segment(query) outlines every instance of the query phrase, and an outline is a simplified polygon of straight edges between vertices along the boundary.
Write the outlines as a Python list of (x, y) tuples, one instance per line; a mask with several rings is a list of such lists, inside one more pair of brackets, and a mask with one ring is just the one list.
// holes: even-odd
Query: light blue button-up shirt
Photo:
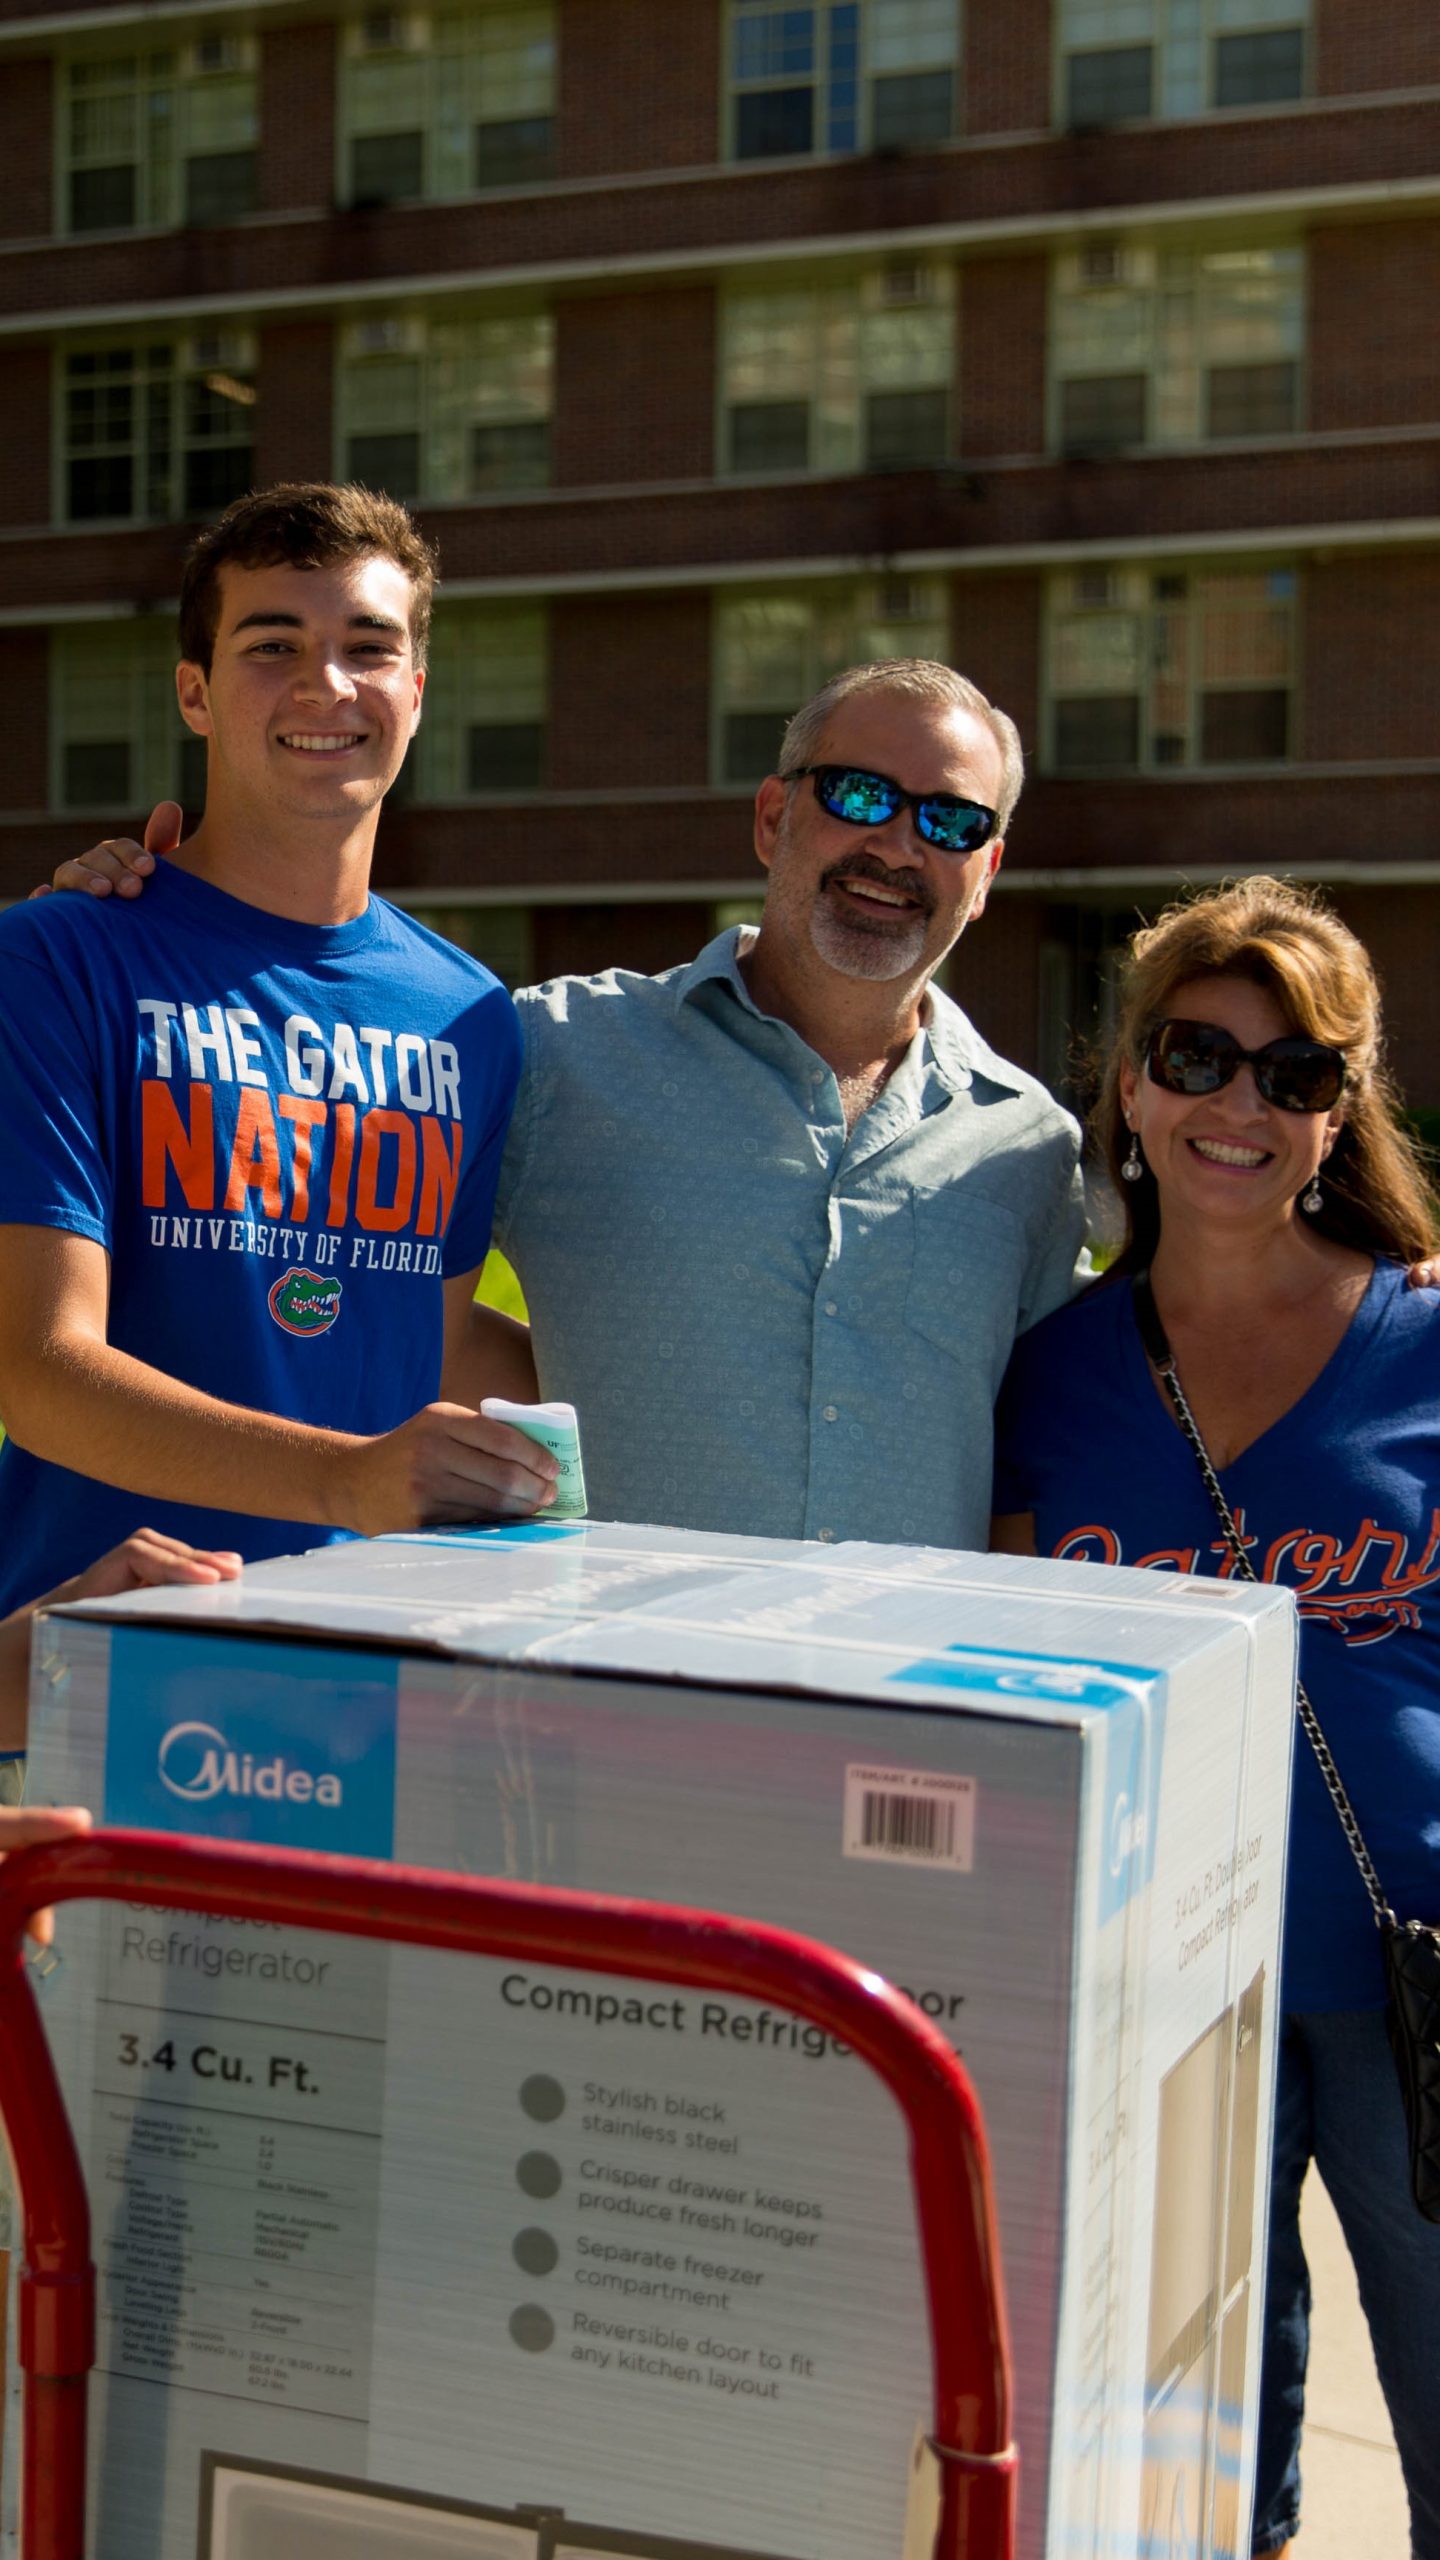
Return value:
[(514, 1264), (529, 1304), (541, 1394), (575, 1403), (593, 1516), (786, 1538), (859, 1539), (984, 1547), (990, 1506), (992, 1409), (1015, 1333), (1070, 1295), (1085, 1233), (1077, 1127), (1039, 1083), (993, 1055), (957, 1006), (932, 989), (929, 1020), (873, 1104), (848, 1133), (835, 1074), (790, 1026), (757, 1010), (737, 966), (735, 932), (719, 935), (691, 965), (650, 978), (614, 971), (519, 992), (527, 1056), (500, 1185), (495, 1239)]

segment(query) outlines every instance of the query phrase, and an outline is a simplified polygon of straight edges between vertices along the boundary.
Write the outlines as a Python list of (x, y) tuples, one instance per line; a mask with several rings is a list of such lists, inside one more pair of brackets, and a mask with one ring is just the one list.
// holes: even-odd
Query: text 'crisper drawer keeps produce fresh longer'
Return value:
[[(49, 1617), (36, 1642), (32, 1793), (97, 1805), (110, 1820), (656, 1897), (755, 1916), (825, 1938), (905, 1986), (965, 2054), (992, 2140), (1016, 2363), (1023, 2555), (1238, 2554), (1249, 2502), (1295, 1634), (1288, 1598), (1215, 1581), (913, 1549), (826, 1548), (592, 1525), (374, 1541), (253, 1568), (237, 1587), (137, 1595)], [(103, 2302), (92, 2410), (92, 2548), (98, 2560), (581, 2560), (602, 2553), (670, 2560), (899, 2560), (914, 2432), (928, 2410), (928, 2353), (903, 2134), (893, 2102), (855, 2059), (779, 2010), (650, 1984), (124, 1907), (72, 1906), (44, 2001), (91, 2184)]]

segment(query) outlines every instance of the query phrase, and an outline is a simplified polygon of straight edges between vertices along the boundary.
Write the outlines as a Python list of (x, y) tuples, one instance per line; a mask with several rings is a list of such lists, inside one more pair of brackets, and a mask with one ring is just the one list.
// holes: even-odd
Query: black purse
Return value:
[[(1408, 2134), (1412, 2193), (1419, 2213), (1431, 2223), (1440, 2223), (1440, 1927), (1415, 1921), (1400, 1922), (1385, 1895), (1352, 1806), (1307, 1693), (1297, 1679), (1296, 1709), (1366, 1889), (1380, 1934), (1387, 1989), (1386, 2026), (1402, 2094)], [(1217, 1514), (1237, 1574), (1254, 1583), (1258, 1581), (1176, 1371), (1176, 1363), (1156, 1307), (1148, 1272), (1139, 1272), (1131, 1280), (1134, 1311), (1146, 1354), (1163, 1382)]]

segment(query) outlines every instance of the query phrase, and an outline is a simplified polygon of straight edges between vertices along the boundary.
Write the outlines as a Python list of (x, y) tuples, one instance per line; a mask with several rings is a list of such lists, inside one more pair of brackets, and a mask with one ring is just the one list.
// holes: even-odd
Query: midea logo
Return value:
[(220, 1731), (204, 1723), (186, 1722), (171, 1728), (160, 1742), (157, 1771), (166, 1790), (183, 1801), (201, 1804), (222, 1797), (247, 1798), (338, 1806), (344, 1801), (341, 1780), (333, 1773), (314, 1774), (288, 1763), (282, 1756), (257, 1760), (251, 1753), (233, 1751)]

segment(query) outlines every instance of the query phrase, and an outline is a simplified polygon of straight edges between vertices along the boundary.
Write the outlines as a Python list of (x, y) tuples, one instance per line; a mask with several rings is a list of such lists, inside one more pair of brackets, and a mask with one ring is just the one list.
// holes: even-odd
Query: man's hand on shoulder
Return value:
[(115, 894), (123, 898), (138, 898), (154, 869), (156, 857), (173, 851), (181, 841), (184, 820), (179, 804), (163, 800), (150, 815), (141, 844), (129, 839), (109, 839), (58, 865), (51, 881), (30, 892), (32, 899), (75, 890), (100, 898)]

